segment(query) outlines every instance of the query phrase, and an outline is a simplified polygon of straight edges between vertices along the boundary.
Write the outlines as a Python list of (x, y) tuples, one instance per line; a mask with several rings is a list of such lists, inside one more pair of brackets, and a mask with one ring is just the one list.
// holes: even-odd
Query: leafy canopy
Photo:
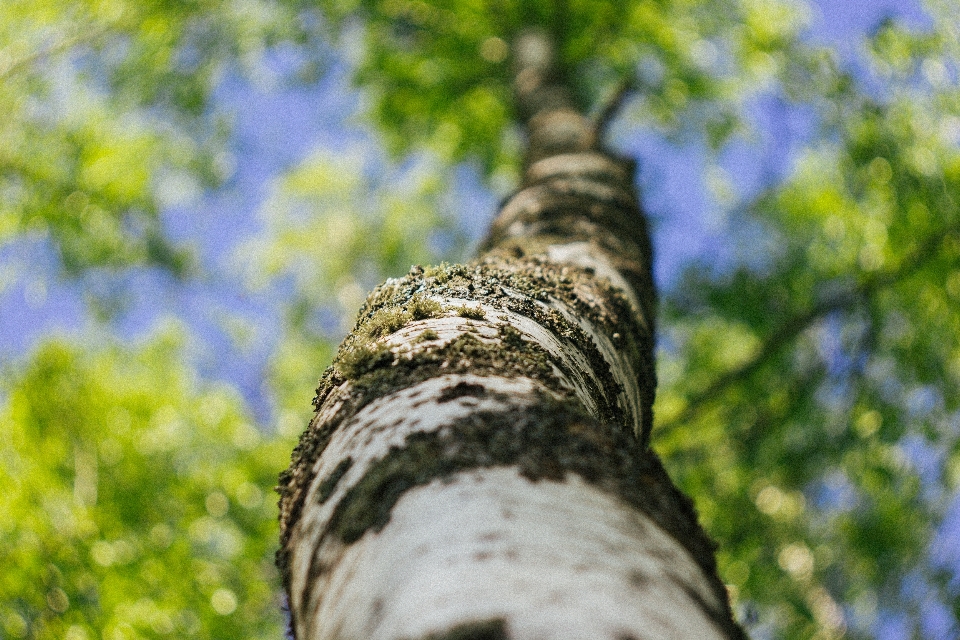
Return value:
[(160, 265), (181, 276), (192, 266), (188, 251), (170, 242), (157, 218), (162, 207), (175, 204), (191, 191), (215, 184), (226, 175), (222, 152), (224, 132), (211, 123), (210, 95), (230, 70), (254, 67), (258, 54), (279, 40), (303, 41), (306, 37), (291, 10), (267, 2), (219, 3), (185, 1), (141, 2), (122, 0), (74, 0), (68, 3), (9, 0), (0, 5), (0, 134), (0, 248), (23, 234), (51, 240), (67, 273), (77, 274), (91, 267), (117, 268), (140, 264)]
[(236, 391), (222, 385), (203, 383), (182, 362), (186, 346), (181, 332), (171, 327), (136, 349), (108, 343), (97, 349), (83, 349), (55, 339), (37, 350), (26, 368), (8, 377), (2, 388), (6, 401), (0, 413), (6, 442), (0, 457), (0, 560), (5, 568), (0, 583), (0, 621), (6, 638), (127, 638), (172, 636), (206, 638), (279, 636), (282, 622), (272, 559), (277, 533), (274, 502), (268, 490), (289, 453), (290, 440), (266, 439), (253, 424)]

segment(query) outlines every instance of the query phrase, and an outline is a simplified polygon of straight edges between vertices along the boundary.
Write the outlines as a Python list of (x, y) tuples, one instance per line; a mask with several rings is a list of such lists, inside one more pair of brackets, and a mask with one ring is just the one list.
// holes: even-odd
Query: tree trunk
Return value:
[(548, 38), (532, 32), (515, 43), (517, 103), (528, 130), (529, 144), (522, 188), (503, 205), (480, 256), (469, 264), (412, 270), (405, 277), (389, 280), (368, 297), (355, 328), (324, 375), (314, 402), (317, 410), (281, 480), (281, 549), (277, 556), (288, 592), (294, 632), (299, 639), (500, 638), (742, 638), (716, 571), (712, 545), (699, 526), (690, 501), (675, 489), (648, 445), (654, 389), (653, 334), (655, 303), (649, 235), (632, 184), (632, 164), (601, 149), (594, 124), (578, 112), (555, 66)]

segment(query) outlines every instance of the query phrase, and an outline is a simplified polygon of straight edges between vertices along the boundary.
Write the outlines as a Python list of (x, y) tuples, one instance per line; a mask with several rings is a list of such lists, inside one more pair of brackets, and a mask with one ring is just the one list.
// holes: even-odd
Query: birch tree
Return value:
[(289, 594), (293, 628), (297, 638), (742, 638), (717, 572), (711, 543), (699, 525), (690, 500), (674, 487), (649, 444), (655, 383), (653, 352), (656, 301), (649, 234), (632, 183), (633, 164), (602, 148), (597, 123), (579, 113), (544, 32), (519, 35), (514, 48), (514, 90), (528, 138), (521, 189), (505, 202), (476, 261), (465, 264), (413, 269), (405, 277), (389, 280), (368, 297), (354, 330), (323, 377), (314, 402), (317, 410), (281, 483), (281, 549), (278, 556)]

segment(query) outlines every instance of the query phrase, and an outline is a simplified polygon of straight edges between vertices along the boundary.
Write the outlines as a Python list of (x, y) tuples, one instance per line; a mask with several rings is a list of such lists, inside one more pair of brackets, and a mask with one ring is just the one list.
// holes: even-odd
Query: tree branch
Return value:
[(869, 299), (875, 292), (898, 282), (923, 266), (945, 239), (960, 233), (960, 226), (951, 226), (943, 233), (930, 236), (897, 268), (890, 271), (875, 274), (847, 290), (828, 297), (807, 310), (789, 318), (769, 336), (761, 349), (748, 361), (720, 375), (706, 387), (690, 396), (683, 411), (672, 419), (656, 426), (665, 430), (675, 429), (698, 414), (706, 403), (714, 399), (725, 390), (739, 381), (753, 374), (813, 323), (832, 311), (848, 310), (859, 302)]
[(637, 88), (636, 80), (632, 77), (623, 80), (612, 94), (603, 103), (593, 117), (594, 126), (597, 137), (601, 139), (610, 123), (619, 112), (625, 102), (628, 95)]
[(104, 24), (88, 32), (74, 35), (14, 60), (4, 66), (0, 66), (0, 79), (5, 79), (38, 62), (50, 56), (60, 53), (80, 44), (92, 43), (116, 28), (115, 24)]

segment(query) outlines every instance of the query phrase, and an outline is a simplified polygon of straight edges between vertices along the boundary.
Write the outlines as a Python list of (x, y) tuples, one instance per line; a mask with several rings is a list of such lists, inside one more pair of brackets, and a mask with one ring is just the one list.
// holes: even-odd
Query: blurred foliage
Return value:
[(272, 557), (278, 535), (272, 490), (277, 470), (285, 463), (294, 439), (263, 435), (251, 422), (236, 391), (221, 385), (201, 383), (183, 363), (186, 346), (180, 330), (167, 329), (138, 347), (113, 344), (88, 350), (54, 339), (37, 350), (22, 370), (5, 372), (0, 413), (5, 443), (0, 450), (0, 555), (0, 638), (151, 638), (165, 636), (207, 638), (278, 638), (283, 632)]
[(340, 152), (320, 148), (275, 182), (259, 213), (263, 226), (258, 235), (236, 249), (236, 268), (252, 291), (277, 290), (284, 291), (285, 329), (269, 365), (268, 380), (280, 409), (306, 420), (309, 406), (305, 401), (314, 390), (319, 364), (330, 361), (333, 343), (348, 332), (368, 292), (385, 278), (401, 276), (414, 264), (433, 264), (465, 244), (454, 224), (448, 204), (453, 196), (449, 173), (445, 173), (433, 155), (411, 158), (401, 165), (375, 166), (358, 147)]
[[(190, 257), (164, 235), (160, 214), (228, 176), (213, 91), (231, 72), (258, 78), (265, 51), (293, 45), (305, 60), (315, 60), (320, 38), (336, 41), (362, 90), (368, 115), (395, 159), (371, 161), (365, 150), (317, 150), (273, 183), (260, 210), (260, 232), (236, 250), (234, 266), (252, 295), (273, 295), (282, 311), (266, 373), (279, 429), (253, 427), (236, 390), (197, 380), (179, 332), (162, 333), (135, 349), (113, 342), (89, 348), (54, 339), (4, 373), (0, 422), (12, 446), (0, 448), (0, 532), (0, 637), (278, 637), (281, 630), (269, 553), (276, 542), (270, 488), (306, 418), (315, 381), (370, 287), (415, 265), (450, 257), (462, 244), (453, 218), (485, 215), (458, 204), (452, 162), (474, 157), (499, 193), (515, 178), (523, 136), (512, 121), (507, 43), (528, 24), (550, 28), (583, 108), (596, 112), (624, 81), (633, 86), (613, 134), (622, 138), (651, 130), (671, 141), (704, 145), (712, 161), (707, 177), (726, 209), (729, 243), (742, 257), (722, 267), (705, 259), (665, 294), (655, 445), (720, 545), (719, 562), (738, 610), (756, 638), (873, 637), (891, 616), (913, 637), (936, 637), (930, 612), (946, 612), (947, 638), (957, 633), (957, 569), (930, 556), (931, 543), (960, 483), (960, 27), (949, 2), (930, 1), (931, 25), (909, 28), (890, 19), (876, 26), (855, 64), (803, 38), (810, 11), (799, 3), (774, 0), (580, 0), (552, 1), (320, 0), (321, 19), (307, 3), (79, 1), (57, 4), (12, 0), (0, 8), (0, 247), (26, 235), (50, 239), (67, 273), (150, 264), (190, 276)], [(754, 198), (721, 165), (729, 148), (763, 139), (755, 101), (771, 96), (803, 115), (813, 133)]]
[[(731, 227), (775, 239), (762, 269), (740, 267), (721, 274), (707, 265), (694, 266), (667, 305), (667, 340), (677, 348), (663, 352), (657, 444), (680, 482), (695, 498), (708, 528), (720, 542), (720, 565), (740, 601), (760, 608), (760, 637), (873, 637), (881, 615), (906, 615), (905, 630), (913, 637), (952, 637), (957, 631), (955, 567), (948, 569), (927, 553), (958, 487), (960, 460), (960, 289), (960, 91), (956, 82), (960, 64), (945, 29), (915, 31), (886, 20), (867, 42), (868, 76), (861, 82), (842, 70), (833, 52), (793, 44), (779, 72), (782, 91), (798, 103), (816, 108), (820, 136), (799, 153), (789, 177), (743, 206)], [(947, 635), (932, 630), (931, 612), (947, 612)]]
[[(704, 0), (621, 2), (598, 0), (536, 1), (440, 0), (322, 0), (319, 4), (336, 25), (351, 25), (350, 19), (362, 19), (363, 44), (354, 44), (356, 30), (348, 30), (344, 36), (357, 50), (357, 81), (371, 97), (370, 114), (380, 126), (387, 146), (397, 153), (424, 145), (448, 160), (479, 157), (487, 171), (503, 180), (516, 177), (521, 136), (512, 121), (508, 44), (520, 32), (534, 24), (551, 30), (560, 48), (561, 62), (584, 109), (598, 109), (626, 78), (643, 88), (641, 117), (674, 131), (683, 121), (695, 118), (710, 141), (718, 145), (735, 127), (735, 113), (730, 103), (743, 97), (744, 90), (770, 74), (769, 50), (775, 50), (798, 29), (794, 6), (773, 1)], [(688, 108), (709, 103), (710, 108)]]
[(294, 10), (259, 0), (225, 3), (184, 1), (73, 0), (62, 2), (7, 0), (0, 4), (0, 154), (0, 248), (25, 233), (49, 239), (58, 251), (65, 273), (76, 274), (90, 267), (116, 268), (138, 264), (159, 265), (181, 276), (191, 269), (189, 250), (170, 241), (159, 219), (159, 209), (189, 199), (192, 194), (223, 179), (228, 171), (222, 150), (226, 123), (216, 123), (209, 107), (212, 92), (227, 72), (255, 73), (256, 62), (265, 48), (282, 41), (304, 41), (307, 37)]

